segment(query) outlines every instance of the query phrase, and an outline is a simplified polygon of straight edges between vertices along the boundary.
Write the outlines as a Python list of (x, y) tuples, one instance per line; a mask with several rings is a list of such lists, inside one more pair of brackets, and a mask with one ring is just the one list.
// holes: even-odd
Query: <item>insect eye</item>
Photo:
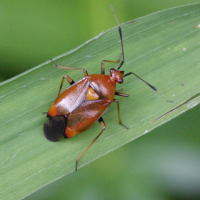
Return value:
[(111, 75), (112, 74), (116, 71), (115, 70), (113, 67), (110, 71)]
[(118, 79), (118, 81), (116, 81), (120, 84), (123, 83), (123, 79)]

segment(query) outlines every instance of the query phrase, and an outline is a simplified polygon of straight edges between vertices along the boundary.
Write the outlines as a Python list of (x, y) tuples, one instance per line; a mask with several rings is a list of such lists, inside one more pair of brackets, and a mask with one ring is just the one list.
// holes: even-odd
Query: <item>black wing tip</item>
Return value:
[(43, 130), (44, 134), (47, 140), (54, 142), (58, 141), (65, 136), (66, 122), (66, 120), (64, 116), (54, 116), (56, 117), (51, 117), (47, 119), (48, 120), (44, 123)]

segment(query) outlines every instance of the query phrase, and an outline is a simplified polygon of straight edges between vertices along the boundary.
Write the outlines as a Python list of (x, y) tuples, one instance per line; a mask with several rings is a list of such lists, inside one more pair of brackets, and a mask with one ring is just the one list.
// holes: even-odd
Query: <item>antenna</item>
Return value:
[(121, 42), (122, 50), (122, 54), (123, 58), (121, 63), (120, 64), (118, 68), (118, 70), (121, 68), (125, 61), (124, 55), (123, 42), (122, 35), (122, 31), (117, 17), (112, 6), (113, 5), (110, 6), (112, 10), (118, 25), (119, 33)]

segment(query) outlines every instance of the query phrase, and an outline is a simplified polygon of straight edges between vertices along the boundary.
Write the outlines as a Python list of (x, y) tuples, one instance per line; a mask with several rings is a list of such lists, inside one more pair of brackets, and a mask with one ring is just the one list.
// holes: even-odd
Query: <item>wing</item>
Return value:
[(95, 123), (104, 113), (109, 106), (111, 102), (111, 100), (102, 99), (98, 99), (98, 100), (85, 101), (83, 104), (76, 109), (70, 114), (69, 115), (67, 119), (67, 126), (66, 131), (65, 133), (67, 137), (71, 137), (77, 134), (82, 132), (87, 129)]
[(77, 82), (68, 88), (62, 93), (61, 93), (55, 101), (54, 104), (56, 109), (59, 114), (63, 115), (67, 115), (67, 114), (72, 112), (85, 101), (86, 97), (90, 82), (88, 79), (88, 77), (86, 77)]

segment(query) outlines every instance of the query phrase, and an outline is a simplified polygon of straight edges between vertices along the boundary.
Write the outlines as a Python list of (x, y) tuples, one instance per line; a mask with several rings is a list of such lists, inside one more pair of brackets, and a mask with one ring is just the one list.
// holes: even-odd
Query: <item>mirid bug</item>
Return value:
[[(114, 95), (128, 97), (129, 95), (116, 90), (116, 83), (122, 84), (124, 77), (132, 74), (138, 78), (159, 94), (165, 101), (169, 102), (159, 93), (157, 89), (132, 72), (125, 74), (124, 75), (124, 71), (120, 71), (120, 69), (124, 63), (124, 51), (123, 46), (122, 31), (118, 20), (113, 8), (110, 6), (116, 19), (118, 26), (119, 34), (121, 42), (122, 53), (121, 53), (118, 61), (103, 60), (101, 63), (101, 74), (88, 75), (88, 73), (85, 69), (79, 68), (64, 67), (56, 65), (53, 60), (50, 61), (58, 68), (73, 70), (82, 70), (84, 74), (84, 78), (75, 83), (68, 75), (63, 76), (56, 100), (52, 104), (47, 114), (47, 120), (44, 125), (44, 134), (47, 139), (51, 141), (57, 141), (64, 137), (65, 138), (69, 138), (88, 129), (90, 127), (98, 120), (102, 127), (101, 131), (94, 139), (90, 144), (76, 160), (75, 170), (77, 170), (78, 162), (81, 158), (92, 145), (98, 138), (102, 133), (105, 130), (106, 126), (103, 120), (102, 116), (108, 108), (111, 103), (113, 102), (117, 104), (118, 116), (119, 122), (123, 127), (127, 128), (122, 122), (120, 117), (119, 104), (117, 99), (114, 99)], [(118, 69), (110, 68), (110, 75), (105, 75), (105, 62), (114, 63), (120, 63)], [(65, 90), (61, 93), (62, 88), (64, 80), (67, 80), (71, 86)]]

